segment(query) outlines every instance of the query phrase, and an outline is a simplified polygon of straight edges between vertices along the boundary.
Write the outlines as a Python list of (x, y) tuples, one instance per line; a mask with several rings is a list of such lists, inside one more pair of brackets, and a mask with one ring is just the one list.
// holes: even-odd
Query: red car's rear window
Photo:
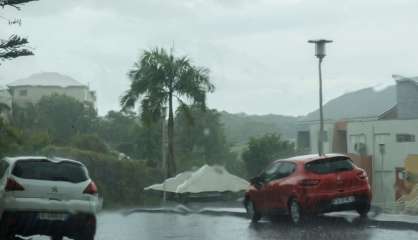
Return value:
[(351, 159), (347, 157), (332, 157), (334, 158), (329, 158), (317, 160), (310, 162), (305, 164), (305, 168), (307, 171), (319, 174), (325, 174), (344, 171), (349, 171), (353, 169), (353, 164)]

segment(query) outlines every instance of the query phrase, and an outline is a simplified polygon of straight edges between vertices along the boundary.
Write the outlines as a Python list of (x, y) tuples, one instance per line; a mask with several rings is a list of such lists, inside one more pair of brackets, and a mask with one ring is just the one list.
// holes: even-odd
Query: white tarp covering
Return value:
[(178, 186), (188, 179), (192, 174), (192, 172), (188, 171), (187, 171), (179, 174), (174, 177), (166, 179), (163, 183), (157, 184), (152, 185), (145, 188), (145, 190), (153, 190), (171, 192), (176, 192)]
[(201, 167), (201, 168), (194, 172), (186, 172), (178, 174), (176, 177), (167, 179), (164, 183), (159, 184), (155, 184), (144, 189), (147, 190), (152, 189), (154, 190), (172, 192), (179, 193), (189, 193), (212, 192), (222, 192), (229, 191), (236, 192), (240, 191), (247, 190), (249, 186), (249, 184), (246, 180), (231, 174), (221, 166), (211, 166), (205, 165)]

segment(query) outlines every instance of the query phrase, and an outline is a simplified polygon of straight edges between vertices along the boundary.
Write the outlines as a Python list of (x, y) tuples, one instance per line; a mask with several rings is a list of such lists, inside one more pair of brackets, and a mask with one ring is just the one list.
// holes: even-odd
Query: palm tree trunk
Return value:
[(173, 177), (176, 172), (176, 167), (174, 149), (174, 123), (173, 104), (172, 93), (170, 93), (169, 98), (169, 107), (168, 128), (168, 147), (167, 176), (169, 177)]

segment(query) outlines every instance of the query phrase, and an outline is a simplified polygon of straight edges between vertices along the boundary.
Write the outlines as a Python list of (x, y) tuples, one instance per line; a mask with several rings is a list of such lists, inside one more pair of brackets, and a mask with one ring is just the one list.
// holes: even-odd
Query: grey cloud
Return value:
[(317, 92), (316, 61), (313, 55), (313, 46), (306, 43), (307, 38), (328, 37), (336, 40), (328, 49), (328, 56), (324, 62), (325, 96), (328, 100), (350, 90), (391, 82), (391, 73), (415, 75), (418, 62), (415, 52), (418, 33), (410, 24), (418, 20), (415, 10), (418, 3), (404, 0), (390, 2), (346, 0), (342, 1), (324, 0), (315, 1), (301, 0), (273, 1), (263, 0), (252, 1), (224, 0), (143, 0), (139, 1), (89, 0), (42, 0), (25, 6), (20, 13), (8, 8), (7, 14), (21, 16), (24, 22), (21, 28), (11, 27), (1, 28), (0, 34), (6, 36), (13, 31), (28, 36), (37, 54), (33, 57), (22, 58), (0, 65), (0, 85), (39, 71), (56, 71), (71, 75), (81, 81), (87, 83), (98, 92), (99, 109), (102, 114), (111, 109), (118, 109), (118, 98), (129, 85), (126, 73), (143, 49), (159, 46), (170, 47), (174, 44), (177, 54), (190, 56), (196, 65), (206, 66), (211, 69), (211, 76), (217, 87), (217, 91), (209, 97), (209, 105), (234, 112), (300, 114), (313, 110), (318, 105), (315, 101)]

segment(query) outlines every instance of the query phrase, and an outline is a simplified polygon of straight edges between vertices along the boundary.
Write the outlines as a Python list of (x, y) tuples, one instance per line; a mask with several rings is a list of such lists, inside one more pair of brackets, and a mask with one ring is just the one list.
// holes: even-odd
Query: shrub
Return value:
[(150, 202), (149, 196), (142, 190), (147, 186), (162, 181), (162, 174), (160, 170), (148, 167), (144, 161), (140, 160), (125, 160), (121, 161), (117, 160), (117, 156), (89, 151), (76, 149), (68, 147), (47, 146), (41, 151), (42, 155), (70, 158), (82, 162), (88, 168), (91, 178), (95, 181), (104, 200), (104, 208), (112, 208), (132, 206), (142, 205)]
[(108, 149), (106, 145), (97, 135), (91, 134), (82, 134), (74, 136), (71, 140), (71, 145), (79, 149), (102, 153), (108, 153)]

